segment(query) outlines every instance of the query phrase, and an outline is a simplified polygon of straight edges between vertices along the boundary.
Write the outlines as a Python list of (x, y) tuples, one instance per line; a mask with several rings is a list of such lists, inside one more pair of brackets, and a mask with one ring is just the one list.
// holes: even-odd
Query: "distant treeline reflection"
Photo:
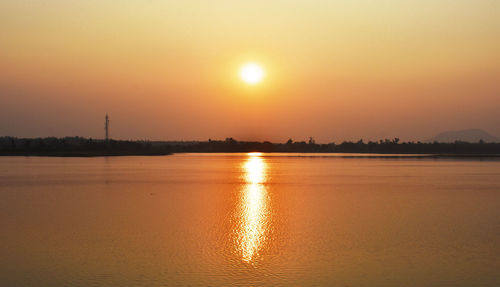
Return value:
[(125, 140), (106, 140), (78, 137), (57, 138), (53, 137), (43, 138), (28, 138), (0, 137), (0, 155), (32, 155), (77, 156), (128, 155), (164, 155), (179, 152), (249, 152), (256, 151), (265, 152), (336, 153), (376, 153), (401, 154), (500, 154), (500, 143), (488, 143), (481, 141), (473, 143), (465, 142), (443, 143), (435, 142), (431, 143), (415, 142), (400, 142), (398, 138), (364, 142), (360, 140), (356, 142), (345, 141), (339, 144), (334, 143), (318, 144), (311, 137), (308, 142), (302, 141), (295, 142), (291, 139), (284, 143), (238, 141), (232, 138), (222, 140), (194, 141), (186, 142), (170, 142), (141, 140), (137, 141)]

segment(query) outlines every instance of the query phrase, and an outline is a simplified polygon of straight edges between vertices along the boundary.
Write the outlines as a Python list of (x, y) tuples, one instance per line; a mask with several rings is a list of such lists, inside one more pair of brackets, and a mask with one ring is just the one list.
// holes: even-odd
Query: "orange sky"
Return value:
[[(23, 137), (80, 135), (102, 138), (105, 112), (111, 115), (111, 137), (123, 139), (204, 140), (229, 137), (284, 142), (290, 137), (301, 141), (313, 135), (320, 143), (347, 139), (371, 139), (399, 137), (404, 140), (426, 139), (441, 131), (453, 129), (480, 128), (500, 137), (500, 5), (498, 1), (477, 0), (321, 1), (155, 1), (55, 1), (0, 1), (0, 134)], [(238, 78), (239, 68), (247, 61), (258, 61), (266, 71), (264, 82), (250, 87)]]

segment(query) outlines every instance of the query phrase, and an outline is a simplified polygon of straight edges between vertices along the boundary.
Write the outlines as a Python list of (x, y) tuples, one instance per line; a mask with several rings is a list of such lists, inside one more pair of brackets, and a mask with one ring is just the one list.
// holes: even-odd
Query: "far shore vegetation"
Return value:
[(122, 140), (109, 140), (75, 137), (55, 138), (57, 137), (35, 138), (0, 137), (0, 155), (7, 156), (78, 156), (82, 157), (99, 156), (144, 155), (168, 155), (174, 153), (201, 153), (242, 152), (270, 152), (293, 153), (364, 153), (387, 154), (424, 154), (450, 156), (500, 156), (500, 143), (488, 143), (481, 140), (477, 142), (462, 142), (458, 141), (451, 143), (429, 142), (401, 142), (398, 138), (366, 142), (362, 140), (350, 142), (319, 144), (312, 137), (307, 141), (294, 141), (290, 139), (284, 143), (280, 143), (245, 141), (238, 141), (232, 138), (227, 138), (223, 140), (193, 141), (176, 142), (172, 141)]

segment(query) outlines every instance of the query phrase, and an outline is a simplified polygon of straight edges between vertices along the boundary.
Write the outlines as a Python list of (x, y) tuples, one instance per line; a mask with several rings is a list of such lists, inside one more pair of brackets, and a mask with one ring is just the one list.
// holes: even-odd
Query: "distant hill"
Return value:
[(500, 142), (500, 139), (480, 129), (465, 129), (467, 130), (450, 131), (446, 131), (439, 134), (432, 138), (427, 140), (427, 142), (433, 142), (435, 141), (445, 143), (458, 141), (471, 142), (477, 142), (481, 140), (485, 142)]

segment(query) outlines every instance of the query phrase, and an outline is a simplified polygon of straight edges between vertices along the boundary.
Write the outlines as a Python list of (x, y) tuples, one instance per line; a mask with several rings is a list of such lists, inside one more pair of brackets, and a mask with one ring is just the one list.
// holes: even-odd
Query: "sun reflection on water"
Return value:
[(260, 153), (249, 153), (247, 161), (243, 164), (243, 168), (245, 183), (242, 190), (240, 206), (239, 226), (237, 232), (238, 239), (237, 242), (237, 247), (242, 256), (242, 260), (246, 262), (251, 262), (256, 258), (266, 239), (266, 235), (268, 220), (267, 193), (266, 189), (264, 185), (267, 179), (266, 171), (267, 165), (262, 157)]

